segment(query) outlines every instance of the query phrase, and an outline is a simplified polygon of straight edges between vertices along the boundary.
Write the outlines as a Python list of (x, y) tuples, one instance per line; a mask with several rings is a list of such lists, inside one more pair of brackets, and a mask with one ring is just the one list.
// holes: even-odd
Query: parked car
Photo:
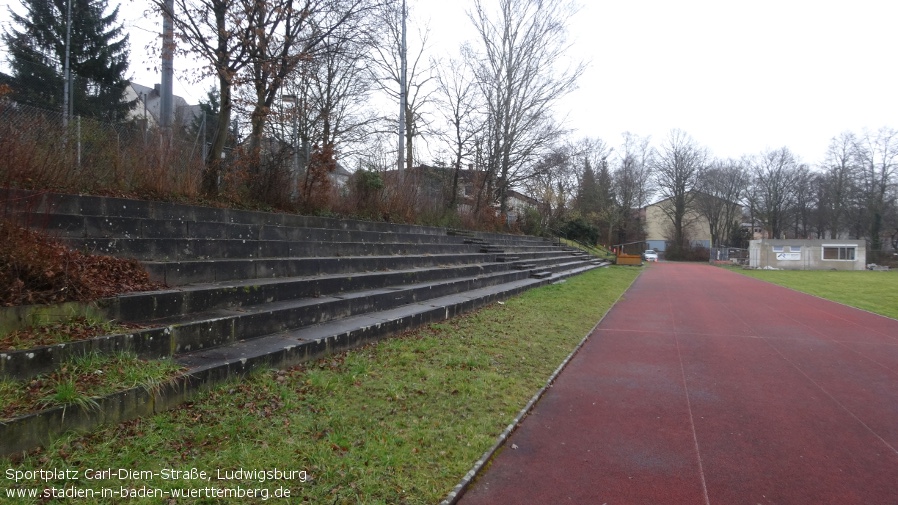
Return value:
[(658, 260), (658, 256), (657, 252), (651, 249), (647, 250), (643, 253), (643, 259), (646, 261), (652, 261), (657, 262)]

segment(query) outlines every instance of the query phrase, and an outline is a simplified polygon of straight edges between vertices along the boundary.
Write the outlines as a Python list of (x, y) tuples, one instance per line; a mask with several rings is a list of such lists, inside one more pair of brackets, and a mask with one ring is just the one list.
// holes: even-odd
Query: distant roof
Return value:
[(535, 198), (512, 189), (507, 190), (507, 196), (511, 198), (515, 198), (521, 201), (523, 201), (535, 206), (540, 204), (539, 200)]
[(337, 161), (336, 166), (336, 167), (333, 173), (334, 175), (341, 176), (348, 176), (352, 175), (343, 165), (338, 162)]
[[(150, 119), (152, 123), (158, 124), (161, 112), (161, 104), (160, 85), (157, 84), (152, 87), (146, 86), (132, 82), (126, 90), (126, 98), (128, 101), (137, 99), (137, 103), (131, 114), (131, 118), (145, 118)], [(198, 117), (203, 113), (199, 105), (189, 105), (185, 99), (177, 95), (173, 95), (173, 106), (175, 117), (185, 123), (191, 122), (194, 118)]]
[[(672, 199), (672, 195), (667, 197), (664, 197), (652, 203), (647, 204), (645, 208), (657, 206), (662, 203)], [(701, 191), (695, 190), (690, 190), (686, 193), (694, 193), (700, 195), (704, 195), (719, 199), (720, 200), (724, 200), (717, 197)], [(737, 202), (728, 202), (737, 205), (742, 205), (741, 203)]]

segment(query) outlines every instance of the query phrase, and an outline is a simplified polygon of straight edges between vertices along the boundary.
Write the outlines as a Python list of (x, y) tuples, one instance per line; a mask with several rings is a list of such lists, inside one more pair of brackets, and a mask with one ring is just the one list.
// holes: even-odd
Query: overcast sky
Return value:
[[(830, 139), (846, 129), (859, 133), (865, 128), (898, 127), (898, 98), (896, 82), (898, 3), (891, 0), (810, 1), (793, 0), (738, 2), (713, 0), (580, 0), (581, 8), (570, 24), (571, 57), (590, 63), (576, 91), (558, 105), (557, 112), (579, 136), (599, 137), (614, 146), (625, 131), (651, 137), (657, 146), (672, 128), (681, 128), (719, 157), (736, 157), (786, 145), (806, 163), (820, 163)], [(419, 22), (429, 20), (433, 56), (454, 54), (460, 42), (474, 37), (466, 12), (473, 0), (408, 0)], [(121, 16), (132, 36), (132, 80), (149, 86), (160, 79), (150, 69), (157, 65), (143, 56), (143, 46), (159, 24), (143, 15), (144, 1), (123, 0)], [(176, 62), (175, 91), (193, 104), (199, 101), (210, 84), (196, 85), (178, 71), (186, 62)]]
[(807, 163), (821, 162), (830, 139), (845, 130), (898, 126), (898, 100), (895, 63), (898, 47), (895, 37), (898, 3), (889, 0), (813, 1), (589, 1), (571, 26), (578, 50), (593, 62), (579, 89), (571, 98), (571, 120), (585, 133), (609, 139), (626, 130), (660, 139), (672, 128), (682, 128), (719, 157), (733, 157), (787, 145)]

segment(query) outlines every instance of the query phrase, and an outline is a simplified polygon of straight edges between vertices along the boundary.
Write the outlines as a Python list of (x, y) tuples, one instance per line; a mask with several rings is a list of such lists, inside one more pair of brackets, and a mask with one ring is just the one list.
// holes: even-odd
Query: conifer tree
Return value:
[(128, 37), (117, 22), (119, 7), (106, 14), (108, 4), (106, 0), (21, 0), (26, 13), (22, 16), (9, 9), (13, 27), (4, 31), (2, 38), (8, 50), (13, 77), (13, 98), (23, 103), (43, 108), (59, 110), (63, 106), (64, 64), (66, 52), (67, 14), (68, 1), (73, 1), (70, 51), (70, 65), (73, 77), (71, 107), (74, 114), (110, 121), (122, 121), (133, 104), (125, 102), (124, 95), (129, 82), (124, 76), (128, 66), (129, 48)]
[(599, 201), (599, 190), (596, 179), (596, 175), (591, 166), (589, 160), (585, 160), (580, 181), (576, 203), (577, 207), (581, 214), (585, 216), (593, 215), (598, 213)]

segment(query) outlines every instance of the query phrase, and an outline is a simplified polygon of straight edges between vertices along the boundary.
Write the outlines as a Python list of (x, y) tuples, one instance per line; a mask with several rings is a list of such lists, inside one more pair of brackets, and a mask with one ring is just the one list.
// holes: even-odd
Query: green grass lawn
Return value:
[(780, 270), (739, 270), (738, 272), (766, 281), (879, 314), (898, 319), (898, 271), (894, 270), (886, 272), (870, 271), (802, 271)]
[[(273, 503), (437, 503), (446, 496), (594, 325), (633, 281), (640, 270), (629, 267), (611, 267), (591, 271), (560, 284), (543, 287), (470, 314), (288, 370), (260, 372), (247, 380), (223, 385), (172, 411), (111, 427), (83, 436), (70, 436), (17, 461), (0, 460), (0, 466), (17, 471), (52, 469), (79, 471), (79, 481), (53, 476), (45, 481), (30, 476), (17, 483), (0, 473), (0, 503), (9, 489), (78, 488), (147, 491), (181, 488), (191, 489), (203, 499), (171, 500), (168, 494), (131, 503), (262, 503), (266, 492)], [(87, 475), (86, 469), (124, 469), (156, 473), (152, 475), (137, 474)], [(117, 495), (113, 498), (92, 497), (86, 503), (128, 503)], [(208, 498), (226, 488), (230, 494), (243, 493), (243, 498)], [(291, 474), (234, 474), (235, 470), (272, 472), (276, 469)], [(289, 499), (275, 496), (279, 489), (289, 490)], [(38, 499), (16, 499), (16, 503), (44, 503)], [(189, 472), (174, 475), (166, 469)]]

